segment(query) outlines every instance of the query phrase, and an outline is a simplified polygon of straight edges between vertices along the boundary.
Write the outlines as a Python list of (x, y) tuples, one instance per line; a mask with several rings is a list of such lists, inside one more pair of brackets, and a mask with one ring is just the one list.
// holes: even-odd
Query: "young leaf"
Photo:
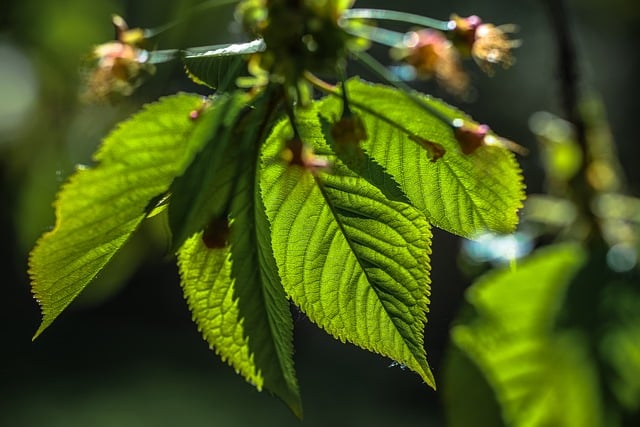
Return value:
[(202, 143), (199, 138), (191, 138), (198, 126), (189, 118), (189, 112), (202, 106), (202, 97), (180, 93), (151, 104), (115, 129), (105, 140), (95, 157), (97, 164), (92, 168), (80, 168), (62, 188), (55, 203), (56, 226), (41, 237), (30, 255), (29, 268), (34, 294), (42, 309), (43, 320), (34, 337), (42, 333), (96, 275), (120, 248), (145, 216), (149, 201), (166, 191), (174, 177), (182, 172)]
[(241, 56), (231, 56), (227, 55), (219, 57), (198, 57), (190, 56), (184, 58), (185, 67), (187, 74), (191, 80), (198, 84), (200, 84), (222, 92), (232, 88), (235, 83), (235, 79), (246, 72), (246, 60)]
[(236, 143), (236, 149), (245, 155), (231, 159), (238, 164), (236, 181), (230, 206), (230, 230), (227, 247), (206, 249), (199, 235), (187, 241), (178, 254), (184, 290), (194, 318), (205, 338), (219, 354), (260, 390), (263, 385), (284, 401), (298, 417), (303, 415), (293, 363), (293, 325), (287, 299), (279, 279), (271, 245), (269, 226), (256, 184), (256, 162), (259, 138), (264, 138), (269, 125), (270, 107), (261, 102), (249, 115), (242, 130), (244, 136)]
[(245, 55), (261, 51), (265, 48), (264, 43), (261, 39), (249, 42), (236, 44), (212, 46), (205, 51), (192, 52), (188, 51), (183, 58), (187, 74), (195, 83), (204, 85), (221, 92), (226, 91), (235, 86), (235, 79), (243, 74), (247, 72), (246, 60)]
[[(451, 127), (412, 102), (399, 90), (385, 86), (369, 84), (352, 78), (347, 83), (350, 106), (363, 120), (369, 138), (362, 142), (362, 149), (385, 168), (390, 175), (394, 177), (414, 205), (426, 214), (430, 223), (450, 232), (466, 237), (473, 237), (485, 231), (512, 232), (517, 222), (517, 211), (521, 208), (524, 195), (521, 173), (512, 153), (500, 147), (484, 146), (469, 154), (463, 154)], [(424, 95), (419, 95), (423, 101), (447, 117), (468, 120), (466, 116), (443, 102)], [(321, 110), (323, 115), (330, 119), (338, 118), (342, 105), (342, 99), (330, 96), (322, 103)]]
[(434, 379), (427, 363), (423, 343), (423, 334), (429, 295), (429, 258), (431, 238), (430, 228), (424, 216), (416, 209), (405, 203), (390, 200), (375, 186), (339, 161), (325, 141), (317, 111), (297, 111), (296, 121), (302, 140), (331, 161), (330, 172), (312, 171), (296, 165), (289, 166), (276, 162), (284, 141), (291, 139), (292, 131), (288, 121), (281, 121), (267, 140), (263, 154), (264, 164), (261, 186), (268, 217), (271, 223), (274, 252), (286, 292), (309, 318), (341, 341), (349, 341), (363, 348), (391, 358), (418, 373), (428, 385), (434, 387)]
[[(499, 271), (488, 274), (469, 289), (467, 298), (475, 312), (452, 329), (452, 342), (482, 373), (495, 392), (502, 409), (502, 417), (507, 425), (567, 425), (596, 426), (603, 425), (597, 374), (595, 368), (589, 359), (585, 337), (570, 330), (558, 331), (553, 329), (568, 285), (585, 260), (585, 252), (579, 247), (567, 244), (541, 250), (519, 265), (517, 271)], [(450, 392), (451, 407), (458, 412), (464, 406), (467, 398), (466, 389), (474, 386), (470, 384), (456, 393)], [(445, 377), (457, 377), (460, 365), (451, 366)]]

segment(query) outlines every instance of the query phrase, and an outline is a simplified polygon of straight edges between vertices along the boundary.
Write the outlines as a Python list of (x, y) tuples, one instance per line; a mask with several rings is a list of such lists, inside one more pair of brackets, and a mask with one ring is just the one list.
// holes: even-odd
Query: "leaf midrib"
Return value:
[(314, 174), (314, 180), (322, 195), (343, 237), (347, 243), (368, 283), (369, 283), (376, 293), (376, 295), (381, 307), (385, 312), (388, 318), (392, 321), (395, 330), (398, 336), (402, 337), (402, 345), (408, 352), (413, 360), (418, 366), (422, 366), (422, 362), (416, 358), (411, 349), (406, 343), (403, 333), (396, 323), (396, 317), (391, 315), (387, 310), (385, 305), (382, 301), (380, 294), (381, 291), (376, 283), (370, 277), (365, 267), (362, 263), (359, 256), (355, 255), (358, 253), (354, 247), (352, 242), (347, 233), (340, 219), (335, 207), (318, 176)]

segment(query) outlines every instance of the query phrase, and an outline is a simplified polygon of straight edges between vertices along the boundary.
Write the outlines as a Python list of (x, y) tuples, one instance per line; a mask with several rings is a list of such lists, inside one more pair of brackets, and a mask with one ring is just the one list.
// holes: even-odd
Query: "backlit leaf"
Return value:
[(205, 339), (221, 358), (232, 366), (244, 377), (259, 389), (263, 386), (264, 380), (255, 364), (248, 346), (248, 339), (245, 334), (237, 299), (234, 292), (234, 283), (231, 277), (231, 264), (229, 247), (209, 248), (204, 245), (201, 232), (189, 238), (178, 251), (178, 260), (183, 290), (194, 320)]
[(426, 360), (423, 344), (423, 334), (429, 294), (429, 260), (431, 237), (430, 227), (421, 212), (406, 203), (389, 200), (370, 180), (376, 181), (375, 173), (365, 180), (339, 161), (327, 145), (317, 111), (298, 111), (296, 118), (302, 140), (313, 147), (318, 155), (329, 160), (331, 165), (328, 170), (315, 172), (298, 166), (288, 166), (278, 161), (284, 142), (293, 136), (289, 123), (281, 121), (266, 142), (261, 186), (268, 216), (271, 222), (274, 253), (285, 289), (294, 302), (316, 323), (341, 341), (349, 341), (361, 347), (388, 357), (408, 367), (419, 374), (427, 384), (434, 386), (434, 380)]
[(95, 157), (96, 166), (91, 168), (81, 167), (62, 188), (55, 203), (56, 215), (56, 226), (41, 238), (31, 253), (29, 261), (33, 292), (42, 309), (43, 320), (35, 336), (41, 334), (98, 273), (120, 248), (146, 215), (149, 201), (165, 192), (176, 175), (181, 174), (205, 139), (192, 138), (198, 126), (188, 114), (202, 105), (202, 97), (180, 93), (151, 104), (115, 129), (105, 140)]
[(187, 51), (183, 58), (187, 74), (195, 83), (205, 85), (220, 92), (229, 90), (234, 87), (236, 78), (244, 74), (248, 74), (247, 67), (246, 55), (264, 50), (264, 42), (261, 40), (255, 40), (250, 42), (225, 45), (212, 46), (205, 50), (201, 48), (196, 51), (192, 49)]
[[(501, 147), (493, 146), (484, 146), (469, 154), (463, 154), (451, 127), (418, 106), (399, 90), (379, 85), (369, 84), (352, 78), (347, 84), (349, 100), (352, 110), (362, 118), (369, 138), (362, 142), (362, 149), (387, 170), (395, 179), (414, 205), (425, 213), (430, 223), (445, 230), (466, 237), (473, 237), (486, 231), (505, 232), (513, 231), (517, 222), (517, 211), (521, 208), (524, 195), (521, 173), (512, 153)], [(466, 115), (440, 101), (425, 95), (419, 95), (424, 101), (447, 117), (469, 119)], [(322, 102), (321, 112), (330, 120), (337, 120), (342, 108), (342, 99), (331, 97)], [(433, 152), (444, 148), (444, 154), (440, 158)], [(431, 153), (424, 145), (431, 144)], [(418, 138), (426, 142), (420, 145)]]
[(200, 127), (207, 137), (207, 143), (182, 175), (176, 178), (170, 188), (171, 198), (169, 206), (169, 224), (171, 229), (174, 249), (178, 249), (186, 239), (202, 229), (212, 218), (227, 215), (234, 182), (238, 173), (239, 158), (244, 154), (235, 143), (237, 138), (237, 120), (248, 100), (247, 94), (238, 92), (229, 97), (221, 97), (216, 100), (217, 107), (211, 111), (205, 111), (198, 120), (204, 122)]
[[(264, 386), (283, 400), (297, 416), (302, 417), (302, 408), (293, 363), (293, 324), (286, 295), (278, 277), (277, 266), (272, 252), (269, 226), (256, 183), (256, 161), (259, 145), (257, 141), (269, 130), (270, 110), (263, 97), (247, 117), (242, 135), (235, 133), (235, 151), (245, 154), (233, 159), (238, 165), (229, 212), (230, 229), (227, 246), (207, 248), (200, 235), (187, 241), (178, 254), (184, 291), (194, 318), (205, 338), (223, 358), (259, 389)], [(218, 164), (221, 169), (227, 166)]]

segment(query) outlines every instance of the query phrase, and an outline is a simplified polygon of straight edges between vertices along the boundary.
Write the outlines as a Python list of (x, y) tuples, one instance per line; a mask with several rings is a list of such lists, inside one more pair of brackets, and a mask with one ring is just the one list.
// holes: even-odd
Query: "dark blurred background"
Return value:
[[(114, 37), (109, 14), (119, 13), (133, 26), (156, 27), (184, 15), (197, 0), (155, 1), (145, 0), (4, 0), (0, 12), (0, 427), (108, 426), (188, 426), (299, 425), (284, 405), (264, 392), (258, 393), (211, 352), (196, 330), (180, 291), (176, 267), (167, 252), (164, 224), (151, 222), (139, 232), (109, 269), (34, 344), (30, 341), (39, 321), (39, 309), (30, 294), (26, 271), (27, 255), (38, 236), (54, 223), (52, 203), (57, 188), (78, 164), (90, 164), (92, 151), (112, 126), (145, 103), (178, 90), (203, 91), (186, 80), (179, 64), (162, 64), (153, 78), (131, 98), (117, 105), (84, 105), (77, 102), (82, 64), (92, 46)], [(489, 22), (518, 24), (523, 45), (516, 51), (517, 65), (488, 78), (467, 62), (478, 95), (468, 104), (450, 98), (431, 82), (416, 86), (456, 104), (493, 129), (532, 150), (530, 155), (520, 159), (530, 194), (543, 191), (543, 179), (534, 136), (527, 127), (530, 115), (538, 111), (560, 112), (553, 36), (540, 0), (449, 1), (357, 1), (359, 7), (395, 8), (446, 20), (452, 11), (461, 15), (478, 14)], [(311, 324), (302, 314), (295, 314), (296, 363), (305, 409), (305, 426), (444, 425), (439, 394), (426, 387), (415, 374), (390, 365), (390, 361), (336, 341)], [(640, 158), (635, 103), (639, 94), (640, 58), (636, 51), (640, 37), (640, 3), (636, 0), (577, 0), (569, 2), (581, 56), (582, 88), (601, 96), (634, 194), (639, 195), (640, 177), (636, 163)], [(431, 308), (425, 339), (428, 358), (438, 380), (451, 321), (471, 280), (460, 273), (457, 263), (460, 240), (438, 231), (434, 238)], [(232, 23), (232, 5), (193, 14), (185, 23), (161, 35), (158, 48), (195, 46), (241, 40)], [(373, 52), (386, 62), (386, 50), (374, 48)]]

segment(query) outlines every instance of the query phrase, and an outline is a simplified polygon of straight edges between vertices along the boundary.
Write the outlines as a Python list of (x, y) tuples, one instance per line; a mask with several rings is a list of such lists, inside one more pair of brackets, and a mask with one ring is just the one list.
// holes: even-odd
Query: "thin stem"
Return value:
[(313, 86), (325, 93), (339, 97), (342, 97), (341, 92), (336, 86), (329, 83), (319, 78), (310, 72), (306, 70), (303, 75), (306, 80)]
[(182, 51), (178, 49), (165, 49), (159, 50), (149, 51), (149, 58), (147, 62), (153, 64), (159, 64), (169, 62), (175, 60), (180, 57)]
[(352, 118), (353, 114), (349, 104), (347, 85), (346, 84), (347, 79), (346, 64), (345, 66), (340, 68), (339, 73), (339, 77), (341, 85), (341, 91), (343, 103), (343, 107), (342, 116), (344, 118)]
[(598, 238), (600, 233), (596, 217), (592, 212), (590, 206), (595, 190), (589, 182), (587, 175), (587, 170), (592, 160), (587, 137), (586, 123), (580, 111), (580, 102), (579, 77), (575, 44), (570, 28), (565, 0), (543, 0), (548, 10), (552, 27), (556, 37), (559, 73), (563, 108), (567, 119), (574, 127), (576, 141), (583, 155), (583, 159), (579, 171), (570, 182), (574, 200), (583, 215), (590, 225), (592, 236)]
[(341, 18), (346, 20), (353, 19), (376, 19), (402, 22), (445, 31), (453, 30), (451, 21), (442, 21), (410, 13), (396, 11), (377, 9), (348, 9), (342, 13)]
[(561, 86), (563, 106), (568, 119), (576, 128), (576, 135), (578, 142), (586, 155), (587, 144), (585, 124), (579, 110), (579, 104), (578, 73), (576, 61), (575, 43), (569, 28), (568, 18), (564, 0), (544, 0), (549, 10), (552, 26), (556, 36), (558, 52), (558, 59), (559, 75), (561, 82)]
[(184, 49), (173, 49), (157, 50), (149, 52), (150, 57), (148, 62), (155, 64), (167, 62), (174, 60), (180, 57), (189, 58), (199, 58), (229, 56), (249, 54), (265, 50), (265, 45), (263, 39), (257, 39), (252, 41), (244, 43), (240, 43), (220, 44), (205, 46), (192, 47)]
[(406, 37), (404, 33), (400, 33), (382, 28), (362, 24), (360, 24), (352, 28), (345, 25), (341, 28), (347, 33), (358, 37), (362, 37), (374, 42), (391, 47), (395, 47), (404, 44)]
[(290, 93), (285, 86), (279, 86), (282, 93), (282, 98), (284, 102), (284, 107), (285, 111), (293, 130), (295, 138), (301, 139), (296, 120), (294, 108), (295, 102)]
[[(352, 106), (375, 117), (380, 120), (385, 122), (399, 130), (408, 136), (413, 141), (421, 145), (418, 141), (422, 139), (421, 137), (399, 123), (380, 113), (364, 103), (352, 100), (350, 102)], [(326, 82), (320, 79), (314, 75), (308, 72), (306, 72), (304, 76), (306, 80), (318, 89), (328, 94), (343, 99), (343, 90), (338, 89), (337, 87)]]

